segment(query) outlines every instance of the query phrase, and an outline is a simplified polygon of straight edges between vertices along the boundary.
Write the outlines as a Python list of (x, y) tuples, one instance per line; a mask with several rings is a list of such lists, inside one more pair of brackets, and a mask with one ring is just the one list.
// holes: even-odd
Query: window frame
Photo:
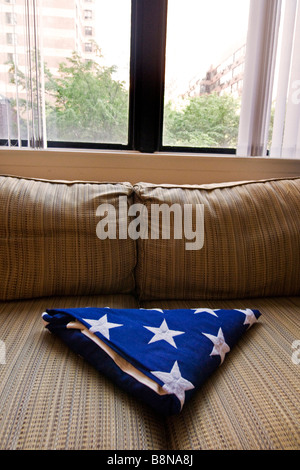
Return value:
[[(167, 33), (167, 18), (168, 0), (131, 0), (131, 29), (129, 107), (128, 124), (128, 140), (126, 144), (93, 142), (47, 141), (47, 148), (68, 149), (114, 150), (119, 151), (135, 151), (151, 154), (157, 152), (221, 155), (238, 155), (238, 148), (227, 148), (172, 146), (163, 145), (162, 141), (164, 105), (165, 69), (166, 37)], [(10, 146), (18, 146), (18, 141), (10, 140)], [(0, 145), (7, 146), (9, 141), (2, 139)], [(28, 141), (22, 141), (21, 146), (27, 148)]]
[(168, 0), (131, 0), (131, 25), (130, 68), (128, 144), (104, 143), (47, 141), (47, 148), (59, 148), (125, 150), (138, 151), (142, 153), (169, 152), (180, 152), (231, 155), (237, 154), (235, 148), (192, 147), (163, 145), (164, 88), (165, 84), (165, 61), (167, 26), (167, 16)]

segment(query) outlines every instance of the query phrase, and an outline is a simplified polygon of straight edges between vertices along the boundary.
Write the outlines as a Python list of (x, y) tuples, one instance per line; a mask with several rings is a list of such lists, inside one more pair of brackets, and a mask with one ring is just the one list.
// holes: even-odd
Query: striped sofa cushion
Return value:
[[(160, 299), (222, 299), (300, 294), (300, 178), (291, 178), (252, 182), (243, 182), (196, 186), (155, 185), (142, 183), (135, 186), (135, 204), (145, 204), (148, 221), (148, 232), (137, 239), (139, 256), (136, 272), (136, 282), (139, 298), (143, 300)], [(153, 206), (180, 204), (182, 217), (187, 204), (204, 208), (203, 231), (203, 247), (198, 249), (187, 249), (187, 240), (182, 228), (182, 237), (176, 239), (174, 235), (174, 220), (178, 225), (178, 219), (170, 217), (170, 235), (169, 239), (163, 237), (161, 220), (159, 238), (155, 239), (151, 235), (153, 219), (157, 225), (157, 219), (152, 218)], [(196, 231), (196, 213), (193, 213), (194, 231)]]
[(136, 261), (136, 248), (135, 241), (129, 238), (125, 239), (112, 238), (100, 239), (96, 232), (100, 217), (95, 214), (100, 204), (111, 204), (115, 207), (118, 221), (118, 206), (119, 196), (125, 197), (125, 202), (130, 200), (133, 189), (129, 183), (104, 183), (51, 181), (5, 176), (0, 176), (0, 300), (6, 300), (58, 295), (125, 293), (131, 292), (134, 288), (134, 277), (133, 273)]

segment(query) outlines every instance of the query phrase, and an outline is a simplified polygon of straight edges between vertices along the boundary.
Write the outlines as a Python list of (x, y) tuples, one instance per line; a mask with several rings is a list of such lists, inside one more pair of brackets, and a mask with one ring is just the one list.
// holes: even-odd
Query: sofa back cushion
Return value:
[[(129, 238), (123, 239), (109, 237), (101, 240), (97, 235), (97, 225), (102, 218), (96, 214), (98, 206), (109, 203), (116, 208), (116, 219), (118, 223), (118, 206), (119, 196), (123, 196), (123, 200), (131, 202), (133, 187), (128, 183), (105, 183), (52, 181), (6, 176), (0, 176), (0, 300), (29, 298), (56, 295), (63, 295), (128, 293), (134, 289), (134, 269), (136, 261), (136, 248), (135, 241)], [(123, 210), (122, 214), (126, 217), (127, 212)]]
[[(291, 178), (252, 182), (244, 182), (194, 186), (175, 186), (167, 185), (157, 186), (145, 183), (138, 184), (135, 188), (135, 203), (145, 205), (148, 216), (148, 238), (137, 238), (139, 256), (136, 272), (136, 282), (139, 298), (143, 300), (157, 299), (222, 299), (289, 295), (300, 294), (300, 178)], [(170, 239), (162, 239), (162, 232), (159, 239), (153, 239), (150, 234), (152, 219), (150, 214), (152, 205), (179, 204), (182, 208), (182, 215), (187, 204), (204, 208), (203, 239), (203, 247), (198, 249), (187, 249), (187, 240), (184, 236), (174, 239), (174, 220), (171, 216)], [(194, 209), (194, 230), (196, 230), (196, 213)]]

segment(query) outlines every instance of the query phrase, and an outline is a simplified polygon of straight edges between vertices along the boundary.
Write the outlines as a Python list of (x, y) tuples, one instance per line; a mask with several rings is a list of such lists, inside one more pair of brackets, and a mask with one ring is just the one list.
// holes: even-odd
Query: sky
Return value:
[(131, 0), (96, 0), (96, 18), (97, 30), (96, 32), (97, 42), (102, 51), (103, 56), (103, 63), (106, 65), (116, 65), (118, 68), (117, 79), (128, 82), (129, 76), (130, 35), (131, 7)]
[[(211, 65), (217, 65), (232, 52), (246, 41), (249, 8), (250, 0), (168, 0), (167, 52), (166, 57), (166, 86), (170, 96), (182, 93), (187, 90), (190, 79), (203, 77)], [(97, 16), (97, 41), (102, 50), (107, 65), (116, 64), (119, 70), (117, 78), (128, 82), (128, 77), (130, 42), (130, 0), (96, 0)]]
[(175, 80), (178, 90), (185, 91), (189, 80), (195, 77), (202, 78), (211, 65), (216, 66), (246, 41), (249, 7), (249, 0), (169, 0), (166, 63), (166, 81), (170, 83)]

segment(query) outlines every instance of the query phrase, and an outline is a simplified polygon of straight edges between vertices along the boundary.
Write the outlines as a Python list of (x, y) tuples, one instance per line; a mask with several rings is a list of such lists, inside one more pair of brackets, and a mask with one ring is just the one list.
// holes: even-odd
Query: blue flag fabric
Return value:
[(146, 403), (160, 413), (166, 415), (179, 413), (184, 405), (207, 378), (221, 365), (236, 342), (258, 319), (261, 314), (258, 310), (244, 309), (213, 309), (203, 308), (166, 310), (158, 308), (150, 309), (116, 309), (107, 307), (101, 308), (85, 307), (87, 308), (55, 309), (48, 309), (42, 316), (48, 330), (60, 337), (71, 349), (92, 364), (97, 370), (110, 378), (120, 387)]

